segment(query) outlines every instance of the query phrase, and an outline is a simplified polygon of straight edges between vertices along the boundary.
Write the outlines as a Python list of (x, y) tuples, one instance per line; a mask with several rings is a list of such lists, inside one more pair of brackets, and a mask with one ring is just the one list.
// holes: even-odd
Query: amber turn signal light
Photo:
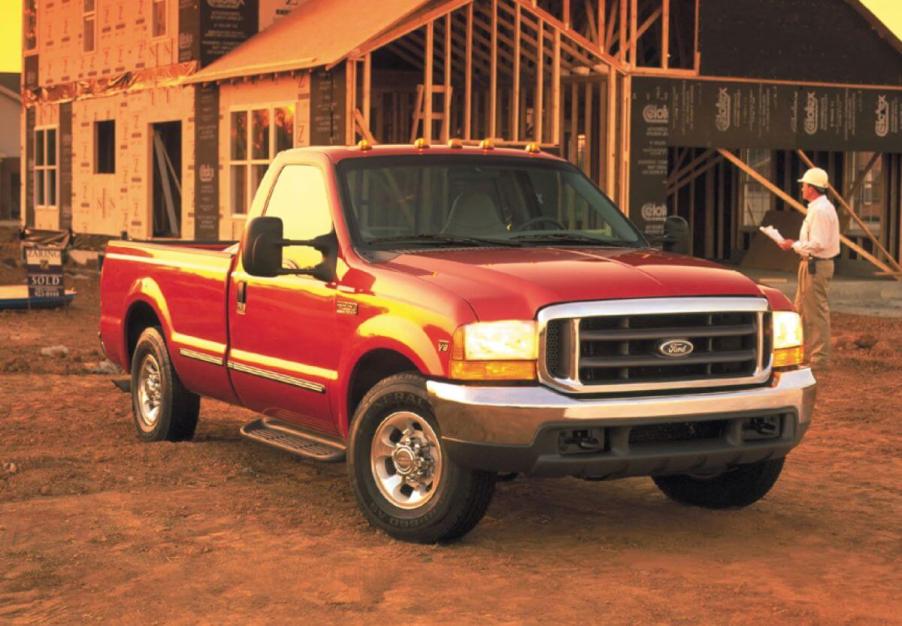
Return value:
[(782, 368), (786, 368), (799, 366), (804, 363), (804, 348), (801, 346), (795, 346), (797, 347), (777, 349), (773, 351), (773, 368), (777, 369)]
[(536, 361), (465, 361), (451, 360), (450, 365), (450, 372), (451, 378), (459, 380), (486, 381), (500, 380), (515, 381), (527, 381), (536, 379)]

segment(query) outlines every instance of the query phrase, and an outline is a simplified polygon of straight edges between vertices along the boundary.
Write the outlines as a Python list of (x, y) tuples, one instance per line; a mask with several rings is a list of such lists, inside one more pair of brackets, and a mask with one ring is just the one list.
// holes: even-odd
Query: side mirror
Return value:
[[(334, 231), (310, 240), (287, 240), (283, 238), (283, 224), (281, 218), (263, 216), (252, 219), (247, 225), (242, 243), (242, 266), (251, 275), (268, 277), (300, 274), (309, 275), (324, 282), (330, 282), (335, 278), (338, 245)], [(282, 249), (289, 246), (310, 246), (322, 253), (323, 261), (312, 268), (286, 269), (282, 266)]]
[(251, 220), (247, 225), (241, 244), (243, 268), (251, 275), (269, 277), (278, 276), (282, 271), (282, 256), (283, 224), (280, 218), (270, 217), (258, 217)]
[(666, 218), (664, 226), (663, 249), (666, 251), (682, 254), (689, 254), (690, 248), (690, 228), (689, 224), (683, 217), (672, 215)]

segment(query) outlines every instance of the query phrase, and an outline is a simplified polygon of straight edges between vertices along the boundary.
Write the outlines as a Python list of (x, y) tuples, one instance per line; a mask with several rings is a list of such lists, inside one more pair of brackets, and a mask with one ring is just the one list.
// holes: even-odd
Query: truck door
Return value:
[[(233, 274), (229, 300), (230, 350), (228, 364), (235, 391), (245, 406), (266, 415), (329, 433), (337, 432), (329, 407), (329, 394), (334, 393), (337, 376), (338, 351), (335, 347), (335, 288), (307, 275), (287, 275), (270, 278), (251, 276), (245, 272), (240, 262)], [(306, 240), (330, 232), (333, 227), (325, 174), (317, 166), (288, 164), (279, 172), (264, 211), (264, 215), (282, 218), (285, 239)], [(308, 247), (285, 247), (283, 254), (283, 268), (311, 268), (321, 260), (321, 254)]]

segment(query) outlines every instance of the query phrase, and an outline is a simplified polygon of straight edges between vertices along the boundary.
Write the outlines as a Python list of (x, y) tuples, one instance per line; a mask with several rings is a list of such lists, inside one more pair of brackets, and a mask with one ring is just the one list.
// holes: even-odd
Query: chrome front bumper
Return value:
[(707, 415), (719, 415), (767, 410), (788, 410), (797, 412), (799, 425), (807, 425), (811, 420), (816, 394), (816, 382), (809, 368), (774, 374), (770, 385), (738, 390), (653, 396), (585, 399), (562, 394), (541, 386), (518, 387), (512, 386), (472, 386), (427, 380), (427, 391), (444, 437), (453, 440), (510, 445), (527, 445), (533, 441), (538, 430), (546, 423), (570, 423), (575, 426), (582, 421), (636, 420), (641, 422), (686, 420), (702, 418)]

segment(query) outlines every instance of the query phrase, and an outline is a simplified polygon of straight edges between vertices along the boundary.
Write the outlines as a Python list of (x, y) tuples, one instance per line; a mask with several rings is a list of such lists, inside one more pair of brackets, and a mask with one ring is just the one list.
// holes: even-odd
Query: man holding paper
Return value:
[(797, 241), (786, 239), (777, 242), (782, 250), (793, 250), (801, 256), (795, 305), (802, 317), (805, 341), (805, 349), (813, 368), (823, 368), (828, 367), (831, 349), (828, 295), (829, 283), (834, 274), (834, 259), (840, 253), (840, 235), (838, 218), (835, 207), (825, 195), (829, 184), (827, 172), (819, 168), (810, 168), (798, 182), (802, 183), (802, 196), (808, 203), (808, 210)]

